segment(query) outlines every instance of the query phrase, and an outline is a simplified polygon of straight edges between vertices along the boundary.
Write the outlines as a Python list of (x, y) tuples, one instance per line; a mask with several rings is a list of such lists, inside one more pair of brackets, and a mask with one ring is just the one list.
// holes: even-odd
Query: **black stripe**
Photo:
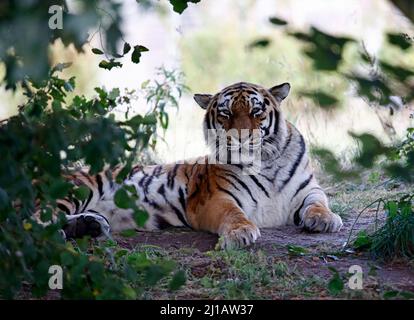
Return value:
[(241, 209), (243, 209), (243, 207), (239, 199), (229, 191), (223, 188), (217, 183), (216, 182), (217, 187), (220, 191), (224, 192), (231, 196), (236, 202)]
[[(163, 197), (165, 201), (171, 208), (177, 216), (180, 221), (186, 226), (190, 228), (192, 227), (187, 223), (187, 222), (185, 219), (183, 214), (179, 209), (169, 202), (169, 201), (166, 197), (165, 193), (165, 189), (164, 185), (161, 185), (158, 190), (158, 193), (163, 196)], [(185, 210), (184, 211), (185, 213)]]
[(269, 133), (270, 129), (272, 126), (273, 122), (274, 110), (272, 110), (269, 114), (269, 124), (265, 129), (265, 135), (267, 136)]
[(103, 183), (102, 178), (100, 174), (97, 174), (96, 176), (96, 180), (98, 185), (98, 189), (100, 197), (101, 198), (102, 198), (104, 193), (103, 192)]
[(167, 228), (172, 226), (171, 225), (165, 218), (158, 214), (156, 214), (155, 217), (155, 221), (157, 225), (158, 229), (162, 230)]
[(283, 154), (286, 150), (290, 143), (293, 135), (291, 128), (289, 126), (289, 135), (284, 146), (282, 150), (281, 155), (283, 155)]
[(144, 172), (142, 172), (143, 176), (139, 181), (138, 184), (140, 187), (143, 187), (143, 184), (148, 177), (148, 175)]
[(256, 91), (252, 88), (250, 89), (246, 89), (245, 92), (251, 95), (258, 95), (258, 92)]
[(165, 196), (165, 189), (164, 184), (160, 184), (162, 185), (158, 188), (157, 192), (163, 196)]
[(279, 188), (279, 192), (287, 185), (295, 173), (305, 153), (305, 143), (303, 138), (301, 134), (300, 137), (300, 142), (299, 140), (301, 150), (300, 151), (299, 155), (295, 161), (292, 167), (289, 171), (288, 176), (288, 178), (283, 181), (281, 187)]
[(187, 181), (188, 184), (190, 179), (187, 171), (188, 170), (184, 170), (186, 179)]
[[(204, 175), (207, 186), (207, 191), (210, 195), (211, 193), (210, 184), (210, 180), (208, 176), (208, 173), (209, 165), (206, 165), (205, 167), (205, 171)], [(202, 182), (202, 180), (203, 177), (200, 173), (198, 177)]]
[(305, 201), (307, 197), (305, 197), (300, 207), (295, 211), (294, 216), (294, 224), (297, 226), (299, 226), (301, 222), (300, 213), (300, 211), (304, 205)]
[(167, 186), (171, 189), (175, 188), (174, 187), (175, 182), (175, 178), (177, 174), (177, 169), (178, 171), (179, 164), (175, 164), (172, 170), (168, 173), (168, 177)]
[(94, 193), (93, 192), (91, 189), (87, 200), (83, 206), (82, 209), (82, 211), (86, 211), (85, 210), (89, 204), (92, 198)]
[[(297, 226), (299, 226), (301, 222), (300, 214), (300, 210), (302, 209), (304, 205), (306, 200), (310, 194), (310, 193), (306, 196), (305, 196), (299, 208), (295, 211), (294, 216), (294, 224)], [(315, 187), (310, 190), (317, 189), (322, 189), (319, 187)]]
[(220, 175), (218, 175), (218, 177), (224, 180), (232, 186), (237, 190), (240, 191), (240, 190), (232, 181), (225, 177)]
[(214, 130), (215, 128), (216, 130), (216, 122), (215, 124), (216, 120), (215, 122), (216, 116), (216, 109), (212, 109), (211, 113), (210, 111), (211, 120), (211, 124)]
[(233, 94), (234, 93), (238, 92), (240, 90), (236, 89), (229, 89), (228, 91), (223, 93), (223, 96), (226, 97)]
[(274, 131), (275, 135), (277, 135), (279, 130), (280, 124), (280, 118), (279, 113), (276, 109), (275, 114), (275, 127)]
[(145, 196), (143, 200), (144, 202), (149, 204), (150, 205), (154, 208), (158, 210), (161, 210), (161, 207), (155, 202), (149, 199), (148, 198), (145, 194)]
[(56, 206), (63, 211), (68, 215), (70, 215), (70, 209), (63, 204), (64, 203), (60, 203)]
[(252, 194), (251, 191), (245, 183), (235, 175), (231, 174), (229, 175), (246, 190), (254, 203), (257, 204), (256, 198), (255, 200)]
[(183, 213), (176, 207), (167, 200), (166, 200), (168, 204), (173, 210), (179, 219), (186, 227), (191, 228), (191, 227), (187, 222), (184, 217)]
[(147, 178), (146, 181), (143, 182), (143, 191), (146, 193), (148, 193), (148, 189), (154, 178), (154, 173), (157, 171), (155, 170), (148, 176), (148, 180)]
[(212, 128), (211, 121), (211, 116), (210, 112), (208, 112), (205, 117), (207, 129), (211, 129)]
[(192, 199), (193, 198), (200, 192), (200, 188), (198, 182), (196, 185), (196, 188), (193, 192), (188, 198), (188, 199)]
[(266, 179), (268, 182), (273, 183), (275, 178), (275, 176), (273, 179), (269, 177), (268, 177), (265, 175), (261, 173), (259, 173), (259, 175)]
[(301, 183), (299, 187), (296, 191), (291, 200), (293, 200), (294, 197), (303, 189), (308, 185), (313, 177), (313, 174), (311, 174), (306, 180)]
[(82, 171), (79, 171), (79, 172), (84, 178), (88, 180), (89, 183), (93, 184), (93, 182), (90, 176), (86, 173)]
[(72, 199), (72, 200), (75, 205), (75, 213), (78, 213), (79, 205), (80, 205), (79, 201), (75, 198)]
[(180, 187), (178, 191), (179, 193), (179, 201), (185, 213), (186, 209), (186, 202), (184, 192), (182, 188)]
[(265, 194), (268, 198), (270, 198), (269, 194), (262, 184), (259, 182), (257, 178), (253, 175), (249, 175), (249, 176), (256, 184)]

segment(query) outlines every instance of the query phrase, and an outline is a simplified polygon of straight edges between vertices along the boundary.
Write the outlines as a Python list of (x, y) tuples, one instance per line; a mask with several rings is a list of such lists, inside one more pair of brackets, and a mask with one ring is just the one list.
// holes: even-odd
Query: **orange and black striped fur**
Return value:
[[(64, 229), (67, 237), (80, 237), (87, 234), (95, 237), (111, 231), (116, 232), (130, 228), (150, 230), (161, 229), (172, 226), (184, 227), (216, 233), (222, 237), (221, 246), (225, 248), (246, 246), (256, 241), (260, 236), (259, 228), (294, 224), (310, 231), (323, 232), (336, 232), (342, 227), (341, 218), (329, 209), (327, 197), (317, 182), (310, 166), (303, 137), (293, 125), (284, 119), (280, 105), (289, 93), (290, 85), (286, 83), (267, 89), (257, 85), (242, 82), (231, 85), (215, 95), (194, 95), (195, 100), (205, 110), (204, 129), (207, 137), (209, 130), (223, 129), (227, 132), (234, 128), (237, 132), (243, 129), (259, 132), (259, 137), (249, 146), (260, 149), (260, 170), (254, 173), (246, 174), (245, 170), (249, 163), (215, 162), (217, 149), (211, 155), (198, 159), (196, 163), (190, 161), (172, 164), (134, 167), (124, 184), (135, 187), (139, 196), (139, 205), (149, 213), (149, 218), (142, 229), (137, 227), (130, 211), (117, 208), (113, 201), (114, 194), (120, 186), (114, 182), (113, 176), (117, 172), (106, 172), (93, 176), (79, 171), (68, 177), (73, 183), (85, 185), (91, 190), (88, 199), (82, 202), (65, 200), (59, 201), (59, 208), (67, 213), (68, 223)], [(230, 160), (232, 152), (239, 152), (229, 148)], [(226, 149), (227, 145), (218, 147)]]

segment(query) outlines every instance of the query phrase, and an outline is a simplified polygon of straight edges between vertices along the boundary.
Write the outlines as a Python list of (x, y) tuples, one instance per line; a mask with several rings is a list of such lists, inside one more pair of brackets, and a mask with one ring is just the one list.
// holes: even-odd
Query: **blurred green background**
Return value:
[[(233, 82), (244, 81), (256, 83), (269, 87), (287, 81), (293, 86), (290, 96), (284, 103), (283, 110), (287, 118), (301, 130), (310, 144), (328, 148), (346, 160), (353, 154), (355, 146), (347, 131), (372, 133), (386, 142), (396, 141), (405, 134), (405, 129), (414, 122), (409, 116), (413, 105), (406, 105), (391, 117), (388, 110), (373, 107), (359, 97), (351, 83), (337, 74), (315, 71), (309, 58), (302, 53), (304, 43), (287, 34), (288, 30), (306, 32), (312, 26), (336, 36), (350, 36), (358, 41), (345, 45), (344, 60), (339, 69), (344, 72), (364, 68), (358, 59), (358, 51), (362, 44), (371, 55), (410, 69), (414, 70), (414, 50), (412, 46), (404, 55), (384, 39), (387, 32), (402, 33), (414, 36), (412, 24), (387, 0), (344, 1), (315, 0), (311, 1), (289, 0), (234, 0), (202, 1), (197, 4), (191, 4), (181, 16), (170, 10), (168, 1), (140, 1), (128, 0), (122, 2), (121, 14), (123, 18), (121, 26), (126, 42), (144, 44), (150, 51), (138, 65), (122, 58), (125, 67), (109, 71), (97, 68), (100, 58), (90, 52), (91, 47), (99, 47), (102, 40), (98, 35), (92, 36), (80, 55), (73, 46), (66, 47), (58, 39), (50, 49), (49, 58), (53, 63), (72, 61), (74, 65), (64, 71), (64, 76), (76, 76), (77, 86), (74, 94), (92, 95), (94, 87), (99, 86), (138, 89), (145, 80), (156, 78), (156, 68), (161, 66), (183, 72), (186, 84), (190, 89), (181, 100), (179, 111), (171, 110), (170, 128), (165, 135), (165, 143), (158, 143), (157, 150), (159, 160), (166, 162), (200, 155), (206, 152), (201, 131), (203, 112), (193, 101), (191, 96), (195, 93), (214, 93)], [(20, 91), (12, 92), (0, 88), (0, 120), (17, 112), (17, 104), (23, 101)], [(302, 93), (321, 89), (328, 92), (339, 100), (336, 110), (321, 108)], [(268, 21), (272, 15), (288, 21), (288, 26), (279, 28)], [(132, 111), (137, 113), (145, 111), (145, 99), (138, 99)], [(0, 66), (0, 76), (5, 71)]]

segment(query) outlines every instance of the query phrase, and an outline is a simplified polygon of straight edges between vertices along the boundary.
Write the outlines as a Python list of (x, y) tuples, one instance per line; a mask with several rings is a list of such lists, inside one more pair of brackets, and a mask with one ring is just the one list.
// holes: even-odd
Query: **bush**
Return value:
[[(386, 212), (386, 219), (383, 225), (379, 228), (375, 228), (374, 232), (370, 233), (367, 231), (360, 231), (353, 243), (353, 247), (359, 250), (368, 250), (376, 259), (389, 260), (403, 257), (411, 259), (414, 258), (414, 207), (412, 202), (414, 195), (407, 194), (395, 201), (385, 201), (380, 199), (371, 205), (377, 204), (377, 215), (382, 203)], [(365, 211), (363, 210), (360, 215)]]
[[(91, 174), (99, 172), (108, 164), (110, 168), (124, 163), (120, 176), (125, 177), (140, 151), (156, 143), (156, 128), (159, 123), (165, 130), (168, 126), (166, 106), (176, 105), (182, 89), (179, 74), (162, 70), (163, 81), (146, 83), (147, 104), (150, 108), (149, 112), (118, 121), (114, 115), (115, 108), (120, 105), (129, 109), (134, 98), (134, 90), (121, 94), (119, 88), (108, 91), (102, 88), (96, 88), (97, 97), (90, 99), (83, 96), (76, 96), (70, 101), (66, 101), (66, 95), (75, 87), (75, 78), (61, 79), (57, 74), (69, 64), (60, 64), (50, 71), (48, 80), (36, 83), (25, 80), (22, 86), (28, 101), (19, 107), (19, 113), (3, 122), (0, 127), (0, 262), (0, 298), (15, 298), (23, 288), (37, 297), (44, 296), (48, 292), (49, 269), (50, 265), (61, 265), (64, 271), (62, 297), (69, 298), (95, 298), (100, 299), (137, 298), (147, 284), (153, 285), (176, 269), (174, 264), (161, 261), (155, 263), (142, 256), (134, 258), (121, 251), (111, 252), (111, 247), (96, 245), (89, 247), (87, 239), (76, 243), (65, 243), (59, 231), (65, 222), (64, 212), (58, 212), (55, 223), (51, 223), (57, 200), (66, 196), (81, 199), (88, 195), (87, 190), (77, 189), (63, 179), (61, 174), (74, 168), (78, 164), (89, 166)], [(135, 206), (137, 222), (145, 222), (145, 213)], [(36, 208), (40, 208), (42, 225), (35, 221), (32, 216)], [(174, 281), (171, 287), (175, 288), (182, 284), (182, 273)]]

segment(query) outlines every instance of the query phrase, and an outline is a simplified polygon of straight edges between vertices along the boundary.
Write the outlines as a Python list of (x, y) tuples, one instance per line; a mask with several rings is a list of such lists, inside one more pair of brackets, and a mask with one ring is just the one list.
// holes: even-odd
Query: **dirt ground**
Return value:
[[(353, 189), (348, 187), (331, 191), (332, 207), (341, 213), (344, 225), (339, 233), (309, 234), (299, 228), (292, 226), (261, 230), (262, 237), (253, 245), (247, 248), (230, 252), (215, 251), (215, 245), (218, 239), (216, 235), (183, 229), (173, 229), (157, 232), (140, 232), (131, 238), (116, 237), (118, 245), (128, 249), (147, 248), (162, 251), (164, 255), (178, 262), (187, 273), (187, 286), (173, 294), (160, 290), (151, 292), (147, 298), (197, 299), (202, 298), (216, 299), (227, 298), (293, 299), (355, 298), (359, 299), (410, 298), (414, 297), (414, 261), (396, 260), (386, 263), (372, 259), (369, 254), (343, 249), (359, 211), (368, 202), (375, 197), (399, 193), (401, 187), (391, 190), (387, 187), (372, 191), (368, 186), (365, 191), (360, 188)], [(357, 221), (351, 234), (356, 235), (359, 231), (372, 228), (375, 222), (375, 209), (368, 209)], [(351, 290), (347, 285), (350, 275), (349, 268), (354, 265), (361, 266), (363, 273), (363, 290)], [(337, 272), (345, 285), (337, 294), (330, 289), (330, 282)], [(379, 218), (383, 219), (385, 215), (381, 212)]]

